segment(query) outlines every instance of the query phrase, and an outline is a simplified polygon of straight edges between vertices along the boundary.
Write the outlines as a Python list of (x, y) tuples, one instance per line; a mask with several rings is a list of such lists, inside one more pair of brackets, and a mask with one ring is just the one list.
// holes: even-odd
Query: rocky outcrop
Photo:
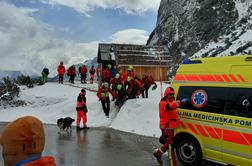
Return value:
[[(250, 41), (243, 43), (240, 45), (236, 44), (241, 37), (247, 33), (250, 33), (251, 27), (251, 23), (250, 19), (251, 15), (252, 4), (251, 0), (161, 0), (158, 15), (156, 27), (150, 36), (147, 42), (148, 45), (158, 45), (156, 44), (166, 45), (170, 51), (170, 54), (174, 57), (174, 61), (178, 62), (187, 57), (193, 56), (198, 57), (225, 55), (231, 54), (233, 50), (234, 54), (244, 53), (245, 50), (249, 51), (252, 45)], [(232, 46), (237, 45), (234, 52)], [(231, 52), (230, 48), (232, 48)]]

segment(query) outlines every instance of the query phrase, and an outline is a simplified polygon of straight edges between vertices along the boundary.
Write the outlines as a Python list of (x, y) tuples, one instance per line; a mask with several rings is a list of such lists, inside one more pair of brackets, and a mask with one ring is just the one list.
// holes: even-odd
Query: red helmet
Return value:
[(168, 95), (169, 94), (175, 94), (175, 90), (171, 87), (167, 87), (164, 93), (164, 97)]

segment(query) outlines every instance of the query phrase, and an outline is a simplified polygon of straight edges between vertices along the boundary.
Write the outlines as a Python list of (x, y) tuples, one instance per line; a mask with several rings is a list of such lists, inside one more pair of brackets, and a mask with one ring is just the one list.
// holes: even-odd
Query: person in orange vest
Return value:
[(98, 95), (99, 100), (100, 100), (102, 105), (103, 111), (108, 118), (109, 116), (110, 109), (110, 105), (109, 92), (113, 97), (117, 96), (112, 92), (112, 89), (110, 88), (108, 83), (106, 82), (104, 83), (103, 83), (101, 87), (98, 90), (97, 97)]
[(60, 64), (57, 69), (58, 73), (58, 79), (59, 85), (60, 83), (63, 84), (64, 76), (65, 72), (65, 68), (63, 64), (63, 61), (61, 61)]
[(164, 96), (161, 100), (159, 104), (160, 127), (162, 134), (160, 138), (160, 143), (162, 143), (163, 144), (161, 148), (155, 149), (153, 154), (156, 158), (159, 163), (162, 163), (161, 157), (163, 153), (169, 150), (168, 153), (171, 157), (172, 160), (169, 161), (171, 165), (176, 166), (176, 157), (174, 151), (173, 141), (174, 135), (174, 129), (177, 128), (180, 122), (178, 115), (177, 108), (183, 104), (185, 104), (189, 101), (187, 98), (183, 98), (181, 101), (179, 100), (176, 101), (174, 97), (175, 93), (175, 90), (171, 87), (167, 87), (164, 93)]
[(93, 65), (92, 65), (89, 71), (90, 75), (90, 83), (92, 84), (93, 83), (96, 70), (95, 70)]
[[(81, 91), (78, 96), (77, 99), (76, 105), (77, 117), (77, 131), (81, 130), (82, 129), (89, 129), (89, 127), (87, 127), (87, 112), (88, 112), (86, 100), (86, 93), (85, 89), (81, 89)], [(83, 128), (80, 127), (80, 124), (82, 118), (83, 124)]]
[(0, 143), (2, 146), (2, 151), (4, 163), (5, 166), (56, 166), (55, 158), (51, 156), (46, 156), (42, 157), (42, 153), (44, 149), (45, 145), (45, 135), (44, 128), (42, 122), (38, 119), (32, 116), (26, 116), (17, 119), (7, 125), (3, 131), (0, 136)]
[(86, 83), (87, 71), (87, 69), (85, 65), (84, 65), (80, 68), (80, 72), (79, 70), (81, 77), (81, 83)]

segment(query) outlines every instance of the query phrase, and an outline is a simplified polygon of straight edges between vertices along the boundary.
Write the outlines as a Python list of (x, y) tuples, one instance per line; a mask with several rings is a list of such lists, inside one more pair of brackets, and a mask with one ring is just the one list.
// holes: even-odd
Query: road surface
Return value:
[[(46, 145), (44, 150), (43, 155), (50, 155), (55, 157), (58, 166), (157, 166), (159, 165), (156, 160), (152, 155), (153, 149), (159, 146), (158, 140), (157, 138), (147, 137), (137, 135), (118, 131), (112, 129), (104, 128), (92, 128), (86, 131), (84, 130), (77, 132), (74, 129), (71, 134), (63, 133), (59, 135), (59, 128), (55, 125), (45, 125), (46, 139)], [(212, 163), (204, 162), (201, 166), (206, 166), (210, 165), (212, 166), (217, 165)], [(0, 133), (6, 124), (4, 123), (0, 123)], [(2, 155), (0, 158), (0, 166), (4, 165)], [(0, 149), (2, 151), (1, 146)]]

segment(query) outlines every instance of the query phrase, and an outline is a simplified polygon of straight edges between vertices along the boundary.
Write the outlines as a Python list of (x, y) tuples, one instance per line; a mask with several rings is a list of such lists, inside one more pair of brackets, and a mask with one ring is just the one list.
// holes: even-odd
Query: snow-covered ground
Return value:
[[(160, 135), (158, 106), (160, 99), (160, 83), (158, 83), (158, 88), (152, 92), (150, 87), (149, 94), (149, 98), (145, 99), (141, 98), (128, 100), (126, 102), (119, 112), (115, 108), (114, 102), (111, 102), (110, 118), (106, 118), (102, 110), (101, 103), (99, 102), (95, 92), (91, 91), (87, 91), (87, 99), (88, 115), (87, 113), (88, 120), (87, 124), (91, 127), (108, 127), (123, 131), (139, 134), (141, 135), (158, 137)], [(25, 100), (28, 104), (27, 106), (2, 109), (0, 109), (0, 122), (8, 122), (20, 117), (28, 115), (36, 116), (45, 123), (50, 124), (56, 124), (57, 119), (69, 116), (76, 119), (75, 102), (82, 86), (83, 87), (93, 90), (97, 90), (98, 84), (84, 84), (77, 83), (71, 86), (65, 84), (47, 83), (44, 85), (29, 89), (25, 87), (20, 87), (22, 89), (19, 100)], [(163, 83), (163, 91), (169, 85)]]

